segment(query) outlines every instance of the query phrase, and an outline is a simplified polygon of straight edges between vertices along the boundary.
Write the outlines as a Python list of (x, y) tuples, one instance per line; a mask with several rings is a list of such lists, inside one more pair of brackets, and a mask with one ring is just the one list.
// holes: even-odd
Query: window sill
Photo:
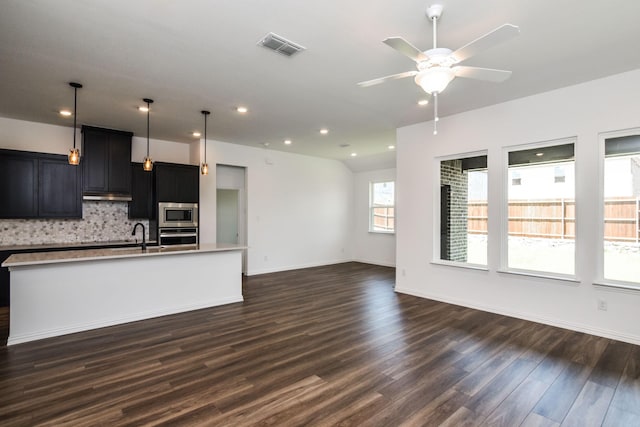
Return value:
[(453, 267), (474, 270), (485, 271), (489, 271), (488, 267), (485, 265), (466, 263), (458, 262), (454, 261), (438, 260), (432, 260), (430, 263), (434, 265), (440, 265)]
[(636, 292), (640, 292), (640, 284), (636, 284), (631, 282), (610, 282), (603, 281), (599, 282), (593, 282), (593, 286), (604, 289), (609, 290), (615, 290)]
[(382, 234), (391, 235), (395, 235), (395, 231), (379, 231), (369, 230), (368, 233), (375, 234)]
[(552, 280), (576, 284), (580, 283), (580, 280), (576, 276), (572, 275), (565, 275), (532, 271), (522, 270), (500, 269), (496, 271), (500, 272), (499, 273), (516, 275), (532, 277)]

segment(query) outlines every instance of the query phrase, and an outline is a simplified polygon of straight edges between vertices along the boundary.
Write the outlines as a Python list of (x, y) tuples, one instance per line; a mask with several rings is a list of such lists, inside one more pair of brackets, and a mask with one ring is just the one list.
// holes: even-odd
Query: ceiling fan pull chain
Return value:
[(436, 92), (435, 91), (433, 95), (434, 99), (434, 129), (433, 134), (437, 136), (438, 131), (437, 130), (437, 122), (439, 121), (438, 112), (438, 93)]

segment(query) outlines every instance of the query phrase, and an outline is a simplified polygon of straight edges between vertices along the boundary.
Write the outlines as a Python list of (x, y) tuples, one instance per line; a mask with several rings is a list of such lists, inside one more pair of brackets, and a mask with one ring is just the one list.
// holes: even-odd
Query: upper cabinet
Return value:
[(50, 154), (5, 150), (0, 150), (0, 218), (82, 218), (82, 212), (82, 171), (79, 166), (68, 165), (67, 156)]
[(199, 199), (199, 167), (191, 165), (173, 164), (156, 162), (154, 166), (155, 178), (155, 190), (156, 202), (198, 203)]
[(82, 164), (84, 176), (84, 185), (83, 192), (85, 200), (131, 200), (131, 142), (133, 134), (129, 132), (120, 131), (87, 126), (82, 126)]
[(142, 163), (131, 163), (132, 189), (132, 199), (128, 205), (128, 217), (131, 219), (150, 219), (154, 218), (153, 199), (153, 172), (144, 171)]

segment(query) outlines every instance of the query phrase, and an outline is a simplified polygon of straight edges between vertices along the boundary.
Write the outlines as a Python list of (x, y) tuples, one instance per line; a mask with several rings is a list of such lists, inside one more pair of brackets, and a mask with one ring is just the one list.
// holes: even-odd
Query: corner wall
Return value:
[(215, 164), (247, 167), (247, 233), (248, 237), (247, 274), (251, 275), (348, 261), (352, 260), (351, 223), (353, 208), (353, 174), (342, 162), (209, 140), (207, 148), (207, 159), (212, 173), (200, 178), (200, 238), (202, 242), (216, 242), (216, 187)]
[[(598, 211), (599, 133), (640, 127), (640, 70), (625, 73), (440, 119), (438, 136), (432, 135), (432, 123), (423, 123), (397, 129), (397, 162), (398, 209), (397, 234), (397, 270), (396, 291), (549, 324), (634, 343), (640, 345), (640, 291), (598, 287), (592, 284), (597, 278)], [(503, 147), (558, 139), (576, 136), (576, 191), (577, 207), (576, 270), (579, 282), (575, 283), (498, 272), (500, 261), (501, 204), (503, 199)], [(435, 177), (439, 175), (433, 158), (474, 152), (488, 149), (489, 207), (488, 272), (433, 264), (434, 234), (438, 211), (434, 206)], [(597, 310), (598, 299), (608, 302), (608, 311)]]
[[(354, 207), (353, 214), (354, 218), (353, 235), (353, 257), (354, 261), (391, 267), (395, 267), (396, 263), (396, 238), (395, 234), (382, 233), (373, 233), (369, 232), (369, 182), (392, 181), (396, 181), (396, 168), (392, 169), (384, 169), (364, 172), (354, 173)], [(396, 184), (396, 197), (399, 188)]]

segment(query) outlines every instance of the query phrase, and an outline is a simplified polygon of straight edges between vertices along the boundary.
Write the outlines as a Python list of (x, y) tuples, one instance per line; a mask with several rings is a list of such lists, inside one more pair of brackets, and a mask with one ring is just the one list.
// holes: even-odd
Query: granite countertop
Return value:
[[(16, 245), (0, 246), (0, 251), (13, 251), (36, 250), (50, 249), (69, 248), (96, 247), (94, 246), (111, 246), (138, 245), (142, 243), (137, 240), (113, 240), (111, 241), (74, 242), (58, 243), (52, 243), (24, 245)], [(158, 241), (148, 241), (147, 245), (155, 245)]]
[(139, 247), (92, 249), (47, 252), (25, 253), (13, 254), (2, 263), (2, 267), (14, 267), (61, 263), (90, 261), (112, 259), (135, 258), (153, 256), (179, 255), (180, 254), (229, 251), (246, 249), (248, 246), (225, 244), (200, 244), (195, 245), (155, 246), (148, 247), (144, 252)]

